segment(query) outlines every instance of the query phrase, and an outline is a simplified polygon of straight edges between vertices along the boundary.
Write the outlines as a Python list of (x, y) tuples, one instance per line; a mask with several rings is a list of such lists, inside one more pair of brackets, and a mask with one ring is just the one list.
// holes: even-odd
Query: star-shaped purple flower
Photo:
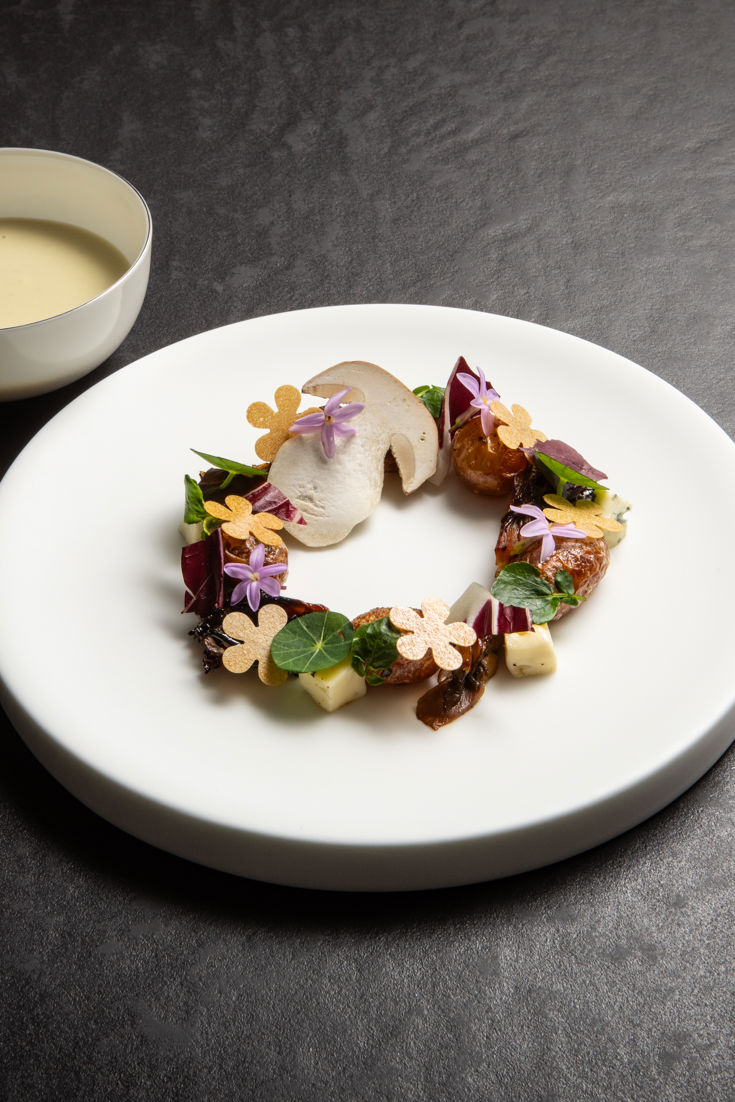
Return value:
[(234, 563), (226, 563), (223, 570), (228, 576), (240, 579), (231, 596), (231, 604), (236, 605), (246, 596), (250, 607), (254, 612), (260, 607), (261, 591), (272, 597), (277, 597), (281, 590), (281, 583), (273, 576), (287, 571), (287, 564), (283, 563), (264, 564), (266, 549), (262, 543), (258, 543), (251, 551), (248, 564)]
[(345, 423), (361, 413), (365, 407), (363, 403), (351, 403), (340, 407), (340, 400), (352, 389), (348, 387), (334, 394), (320, 411), (301, 417), (289, 427), (289, 432), (295, 434), (308, 434), (320, 430), (323, 450), (329, 459), (335, 455), (335, 436), (348, 437), (355, 435), (357, 429)]
[(489, 405), (500, 397), (497, 391), (487, 384), (482, 368), (478, 368), (479, 381), (472, 375), (465, 373), (460, 373), (456, 376), (473, 396), (470, 406), (480, 410), (482, 430), (485, 436), (489, 436), (492, 430), (494, 417)]
[(586, 538), (586, 533), (572, 524), (561, 525), (556, 523), (552, 525), (539, 507), (532, 504), (524, 504), (520, 506), (510, 506), (511, 511), (534, 518), (520, 528), (520, 534), (529, 539), (541, 539), (541, 549), (540, 562), (544, 562), (555, 551), (555, 538)]

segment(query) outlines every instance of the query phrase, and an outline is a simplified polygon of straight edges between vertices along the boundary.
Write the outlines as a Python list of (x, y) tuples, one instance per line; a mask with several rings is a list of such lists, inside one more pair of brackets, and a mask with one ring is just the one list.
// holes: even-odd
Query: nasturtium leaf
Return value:
[(309, 613), (291, 620), (274, 636), (271, 646), (271, 654), (274, 662), (281, 668), (293, 673), (312, 673), (335, 665), (349, 655), (354, 632), (350, 620), (342, 614), (331, 611)]
[(196, 455), (210, 463), (215, 467), (228, 473), (220, 488), (224, 488), (236, 474), (240, 474), (250, 477), (265, 478), (267, 474), (266, 470), (202, 452), (195, 449), (191, 449)]
[(420, 399), (435, 420), (439, 418), (442, 408), (442, 403), (445, 391), (442, 387), (423, 385), (414, 389), (413, 393)]
[(203, 494), (199, 486), (197, 481), (187, 474), (185, 476), (185, 497), (184, 522), (188, 524), (194, 524), (204, 521), (208, 515), (205, 508)]
[(351, 647), (351, 662), (353, 669), (371, 685), (381, 684), (385, 679), (384, 671), (388, 671), (398, 657), (396, 642), (400, 636), (400, 632), (393, 628), (387, 616), (360, 626), (355, 633)]

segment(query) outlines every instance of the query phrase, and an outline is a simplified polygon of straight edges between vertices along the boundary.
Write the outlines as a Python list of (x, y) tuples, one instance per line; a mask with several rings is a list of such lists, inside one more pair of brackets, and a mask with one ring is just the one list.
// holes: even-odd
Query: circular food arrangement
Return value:
[[(246, 407), (247, 422), (264, 433), (256, 440), (253, 465), (195, 450), (209, 466), (195, 478), (186, 474), (181, 567), (186, 590), (184, 611), (199, 617), (190, 634), (200, 644), (204, 672), (220, 667), (235, 674), (248, 673), (274, 689), (296, 676), (310, 699), (329, 713), (373, 691), (390, 691), (390, 686), (425, 683), (415, 709), (419, 720), (437, 730), (473, 708), (502, 664), (515, 679), (553, 674), (557, 663), (549, 625), (588, 600), (608, 569), (611, 549), (624, 537), (630, 503), (601, 483), (608, 478), (568, 444), (537, 429), (523, 405), (505, 405), (480, 368), (473, 370), (460, 355), (444, 387), (427, 384), (412, 390), (379, 366), (358, 360), (335, 364), (302, 385), (303, 393), (326, 401), (301, 410), (302, 394), (290, 384), (276, 388), (272, 405), (258, 400)], [(494, 579), (472, 580), (450, 606), (445, 596), (427, 595), (419, 608), (400, 606), (371, 608), (354, 617), (285, 593), (290, 570), (288, 539), (311, 548), (327, 548), (342, 541), (379, 506), (385, 478), (398, 478), (406, 495), (426, 484), (440, 485), (453, 476), (479, 496), (508, 500), (496, 544)]]

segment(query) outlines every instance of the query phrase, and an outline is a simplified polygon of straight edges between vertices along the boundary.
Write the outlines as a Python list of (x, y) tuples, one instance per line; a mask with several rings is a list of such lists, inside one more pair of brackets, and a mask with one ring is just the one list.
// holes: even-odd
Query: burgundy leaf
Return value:
[(608, 475), (589, 464), (580, 453), (561, 440), (552, 439), (545, 441), (534, 446), (533, 451), (546, 455), (558, 462), (570, 468), (579, 474), (598, 482), (607, 479)]
[(206, 538), (182, 548), (181, 559), (182, 574), (187, 590), (184, 612), (194, 612), (201, 616), (205, 616), (224, 605), (224, 552), (221, 528), (217, 528)]
[(456, 377), (459, 372), (472, 373), (464, 357), (460, 356), (456, 362), (447, 382), (443, 397), (439, 420), (440, 437), (439, 442), (439, 449), (449, 447), (451, 439), (451, 427), (459, 414), (469, 407), (472, 397), (470, 393)]
[(253, 507), (253, 513), (266, 512), (284, 521), (295, 522), (303, 525), (307, 523), (301, 513), (295, 508), (287, 497), (274, 485), (266, 481), (246, 495)]
[(480, 639), (492, 635), (499, 635), (532, 630), (532, 617), (529, 609), (505, 605), (492, 595), (484, 604), (474, 619), (472, 626)]

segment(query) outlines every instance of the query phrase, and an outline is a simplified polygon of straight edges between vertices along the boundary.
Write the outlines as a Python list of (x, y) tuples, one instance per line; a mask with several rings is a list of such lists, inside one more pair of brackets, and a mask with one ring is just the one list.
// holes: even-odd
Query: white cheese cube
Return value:
[(554, 673), (557, 667), (556, 656), (548, 624), (533, 625), (533, 630), (506, 634), (504, 638), (506, 666), (513, 676), (519, 678)]
[(365, 695), (367, 690), (366, 680), (352, 669), (350, 655), (336, 665), (314, 673), (299, 673), (299, 680), (307, 692), (321, 708), (329, 712), (333, 711)]

